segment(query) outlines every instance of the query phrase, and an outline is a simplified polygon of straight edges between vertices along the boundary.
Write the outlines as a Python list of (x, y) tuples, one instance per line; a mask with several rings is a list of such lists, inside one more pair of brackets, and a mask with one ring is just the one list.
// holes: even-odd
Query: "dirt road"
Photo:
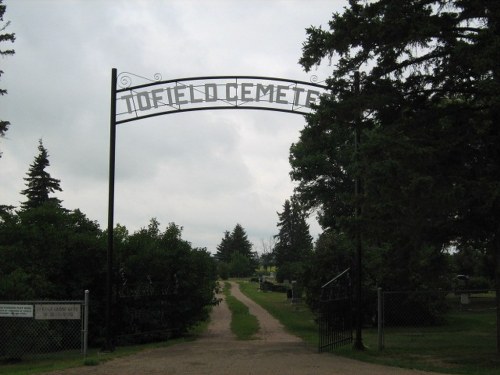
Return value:
[(258, 339), (249, 341), (237, 341), (229, 328), (231, 314), (225, 302), (214, 308), (208, 330), (201, 339), (191, 342), (179, 344), (171, 347), (149, 350), (124, 358), (116, 359), (97, 366), (84, 367), (49, 373), (53, 375), (168, 375), (180, 374), (187, 375), (336, 375), (427, 375), (431, 373), (383, 366), (360, 362), (328, 354), (319, 354), (304, 344), (300, 339), (285, 332), (281, 324), (258, 305), (241, 293), (237, 284), (233, 283), (232, 294), (250, 307), (250, 312), (258, 318), (261, 328)]

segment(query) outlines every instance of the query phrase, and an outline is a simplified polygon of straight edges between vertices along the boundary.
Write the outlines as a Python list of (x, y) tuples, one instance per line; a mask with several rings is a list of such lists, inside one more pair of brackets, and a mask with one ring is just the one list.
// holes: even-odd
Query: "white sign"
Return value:
[(36, 304), (35, 307), (35, 319), (42, 320), (77, 320), (81, 319), (81, 304)]
[(227, 83), (222, 85), (210, 84), (206, 84), (197, 86), (191, 85), (180, 85), (172, 87), (159, 88), (149, 91), (136, 92), (121, 96), (120, 99), (125, 100), (128, 114), (138, 110), (143, 111), (162, 106), (177, 106), (198, 103), (208, 103), (222, 101), (226, 103), (241, 101), (240, 105), (245, 103), (262, 101), (287, 105), (292, 103), (296, 106), (304, 106), (309, 109), (312, 103), (316, 102), (320, 96), (320, 92), (316, 90), (308, 90), (298, 87), (291, 87), (284, 85), (275, 85), (271, 84), (267, 85), (250, 83)]
[(0, 304), (0, 317), (6, 317), (29, 318), (33, 318), (33, 305), (28, 305), (8, 304)]
[(310, 113), (313, 104), (317, 104), (322, 96), (328, 95), (324, 86), (311, 84), (305, 82), (266, 78), (228, 78), (206, 77), (200, 81), (196, 78), (183, 80), (178, 82), (168, 81), (152, 85), (131, 87), (118, 90), (117, 101), (117, 123), (126, 122), (134, 119), (172, 112), (202, 109), (232, 108), (267, 109), (279, 110), (303, 114)]

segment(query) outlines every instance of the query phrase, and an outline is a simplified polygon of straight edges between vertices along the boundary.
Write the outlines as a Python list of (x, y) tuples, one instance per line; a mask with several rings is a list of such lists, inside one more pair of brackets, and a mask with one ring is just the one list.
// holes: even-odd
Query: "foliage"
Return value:
[(224, 265), (219, 266), (219, 270), (223, 272), (221, 278), (227, 274), (231, 277), (244, 277), (252, 275), (258, 264), (257, 256), (255, 252), (252, 251), (252, 245), (248, 239), (247, 235), (244, 229), (240, 224), (236, 224), (232, 232), (225, 231), (224, 236), (217, 248), (217, 252), (215, 256), (219, 263)]
[(238, 252), (236, 252), (231, 255), (230, 261), (228, 265), (230, 275), (233, 277), (245, 277), (250, 275), (254, 273), (255, 267), (255, 263), (248, 257)]
[(307, 215), (300, 205), (297, 199), (293, 198), (285, 201), (282, 212), (277, 214), (279, 219), (278, 224), (279, 232), (276, 236), (276, 243), (273, 249), (273, 253), (276, 265), (278, 269), (277, 274), (277, 279), (281, 282), (286, 279), (289, 280), (302, 280), (305, 263), (307, 262), (312, 250), (312, 238), (309, 232), (309, 226), (306, 221)]
[(0, 267), (3, 276), (0, 282), (0, 299), (52, 298), (82, 299), (84, 289), (98, 290), (105, 262), (105, 250), (102, 245), (101, 234), (97, 223), (90, 221), (79, 211), (68, 211), (48, 203), (35, 208), (21, 211), (7, 220), (0, 223), (0, 233), (9, 232), (8, 236), (0, 236), (0, 260)]
[(492, 288), (495, 271), (494, 266), (494, 260), (491, 253), (487, 248), (476, 243), (477, 244), (459, 244), (455, 250), (450, 256), (450, 260), (454, 275), (465, 275), (469, 277), (469, 281), (458, 283), (456, 279), (455, 284), (464, 284), (457, 286), (468, 289), (488, 289)]
[(275, 268), (276, 261), (274, 254), (274, 248), (276, 245), (276, 236), (272, 236), (266, 241), (261, 239), (261, 253), (259, 259), (260, 271), (265, 273), (269, 273), (271, 269)]
[(46, 169), (50, 164), (48, 158), (48, 151), (43, 145), (42, 140), (39, 140), (39, 144), (38, 148), (39, 152), (34, 161), (30, 166), (29, 170), (25, 179), (27, 188), (21, 192), (28, 200), (22, 203), (22, 208), (26, 209), (39, 207), (40, 205), (49, 203), (60, 207), (61, 200), (48, 196), (56, 191), (63, 191), (60, 187), (60, 180), (51, 177)]
[(260, 290), (265, 292), (269, 291), (283, 293), (287, 293), (291, 290), (289, 284), (278, 284), (265, 279), (264, 281), (260, 283)]
[[(9, 42), (14, 44), (15, 38), (15, 33), (4, 33), (4, 32), (10, 23), (9, 21), (3, 24), (4, 20), (4, 16), (6, 9), (6, 5), (3, 4), (3, 0), (0, 0), (0, 43)], [(8, 129), (10, 122), (0, 119), (0, 137), (4, 137), (4, 136)], [(16, 52), (12, 49), (0, 49), (0, 57), (11, 56)], [(7, 90), (3, 89), (0, 89), (0, 96), (7, 94)], [(4, 72), (0, 69), (0, 78)], [(0, 155), (1, 158), (1, 152)]]
[(328, 230), (321, 233), (315, 244), (314, 251), (308, 264), (305, 272), (304, 283), (306, 290), (306, 302), (314, 312), (317, 310), (322, 286), (339, 274), (348, 268), (352, 267), (353, 261), (352, 246), (348, 237), (332, 230)]
[[(22, 192), (29, 198), (17, 212), (14, 207), (0, 206), (0, 300), (42, 299), (81, 300), (85, 289), (91, 291), (90, 316), (92, 327), (89, 339), (92, 344), (98, 344), (104, 334), (106, 262), (106, 245), (107, 233), (102, 231), (97, 222), (90, 220), (79, 210), (70, 211), (62, 207), (58, 199), (49, 195), (59, 189), (59, 181), (52, 178), (44, 169), (49, 165), (47, 152), (40, 140), (39, 153), (29, 170), (27, 181), (28, 188)], [(192, 248), (190, 243), (182, 239), (182, 228), (171, 222), (163, 233), (157, 220), (152, 219), (148, 227), (142, 229), (131, 235), (124, 226), (119, 225), (114, 229), (115, 245), (115, 264), (119, 265), (113, 278), (119, 283), (116, 289), (119, 295), (127, 297), (120, 299), (114, 323), (125, 320), (127, 324), (117, 324), (115, 333), (119, 335), (167, 328), (173, 334), (182, 334), (201, 320), (207, 319), (210, 305), (215, 303), (216, 272), (215, 263), (206, 249)]]
[(230, 269), (228, 264), (224, 262), (219, 262), (221, 261), (217, 262), (217, 272), (219, 277), (223, 280), (227, 280), (229, 277), (230, 273)]
[(185, 332), (197, 322), (208, 318), (208, 311), (207, 307), (216, 303), (214, 293), (216, 286), (216, 268), (213, 259), (205, 249), (192, 248), (190, 243), (182, 239), (182, 228), (171, 222), (162, 233), (157, 219), (152, 219), (147, 228), (143, 228), (130, 236), (117, 257), (120, 266), (118, 291), (119, 295), (119, 323), (116, 328), (119, 334), (128, 335), (151, 331), (162, 331), (175, 335)]
[(216, 259), (221, 262), (228, 263), (229, 263), (233, 250), (232, 247), (232, 237), (230, 232), (229, 231), (225, 231), (224, 233), (224, 237), (222, 238), (220, 243), (217, 247), (217, 251), (215, 255)]
[[(433, 289), (449, 287), (448, 266), (445, 250), (451, 243), (473, 243), (486, 248), (496, 256), (497, 289), (500, 282), (500, 203), (498, 199), (500, 168), (498, 113), (500, 109), (499, 81), (500, 9), (495, 1), (403, 1), (387, 0), (364, 2), (352, 0), (342, 14), (334, 14), (327, 30), (310, 27), (300, 62), (307, 71), (327, 58), (335, 59), (335, 69), (327, 82), (332, 94), (323, 98), (315, 113), (311, 114), (298, 142), (290, 147), (291, 177), (299, 183), (297, 194), (306, 207), (319, 207), (322, 228), (352, 236), (355, 228), (361, 228), (368, 274), (376, 284), (387, 289)], [(362, 70), (359, 94), (352, 86), (352, 72)], [(362, 193), (356, 202), (352, 183), (357, 179), (361, 181)], [(356, 151), (353, 145), (355, 128), (361, 133), (361, 145)], [(362, 216), (356, 221), (353, 215), (356, 203), (361, 206)]]

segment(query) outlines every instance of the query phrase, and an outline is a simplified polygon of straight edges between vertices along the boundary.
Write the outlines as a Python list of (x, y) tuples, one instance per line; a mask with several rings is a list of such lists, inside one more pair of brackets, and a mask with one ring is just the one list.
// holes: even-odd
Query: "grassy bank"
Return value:
[[(477, 313), (454, 311), (448, 315), (446, 324), (440, 326), (412, 328), (405, 327), (387, 329), (385, 333), (386, 349), (382, 351), (377, 351), (377, 331), (373, 328), (363, 330), (363, 340), (368, 350), (361, 352), (355, 351), (349, 346), (345, 346), (339, 349), (334, 353), (364, 361), (394, 366), (446, 373), (482, 375), (498, 375), (500, 371), (500, 358), (496, 353), (494, 336), (495, 330), (495, 315), (493, 311)], [(267, 310), (283, 324), (288, 331), (300, 337), (314, 348), (318, 345), (318, 335), (317, 326), (314, 320), (314, 316), (304, 304), (292, 305), (286, 301), (286, 297), (283, 293), (267, 292), (259, 292), (257, 283), (241, 282), (240, 287), (243, 292)]]
[(257, 318), (249, 313), (248, 307), (230, 294), (231, 285), (229, 282), (225, 282), (224, 291), (226, 302), (232, 314), (231, 325), (230, 323), (231, 331), (235, 334), (239, 340), (249, 340), (254, 338), (259, 329), (259, 324)]

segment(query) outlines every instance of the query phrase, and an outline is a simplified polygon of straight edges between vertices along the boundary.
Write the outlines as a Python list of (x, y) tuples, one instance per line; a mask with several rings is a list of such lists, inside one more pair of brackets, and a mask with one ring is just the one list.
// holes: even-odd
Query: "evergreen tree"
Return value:
[[(9, 26), (10, 22), (6, 22), (5, 24), (0, 24), (0, 32), (3, 32), (0, 35), (0, 43), (4, 42), (8, 42), (13, 43), (15, 40), (15, 34), (11, 33), (3, 33), (8, 26)], [(3, 137), (8, 129), (10, 123), (4, 120), (0, 120), (0, 137)], [(0, 49), (0, 56), (2, 57), (12, 55), (16, 52), (12, 49)], [(0, 22), (3, 22), (5, 20), (3, 18), (6, 10), (6, 6), (2, 4), (4, 0), (0, 0)], [(7, 90), (3, 89), (0, 89), (0, 96), (7, 94)], [(0, 78), (3, 73), (2, 69), (0, 70)], [(1, 152), (0, 155), (1, 158)]]
[[(244, 229), (240, 224), (236, 224), (236, 225), (232, 232), (226, 231), (220, 243), (217, 247), (217, 252), (215, 256), (218, 260), (229, 268), (229, 274), (232, 276), (247, 276), (251, 275), (257, 266), (258, 263), (257, 254), (252, 251), (252, 246)], [(225, 268), (226, 266), (221, 267)]]
[[(293, 146), (291, 151), (292, 177), (300, 182), (298, 193), (307, 204), (321, 206), (325, 228), (340, 227), (346, 231), (351, 227), (354, 198), (349, 185), (356, 179), (361, 179), (364, 190), (359, 202), (363, 209), (361, 219), (365, 246), (382, 251), (383, 264), (393, 262), (390, 276), (381, 282), (408, 288), (438, 288), (444, 275), (442, 250), (451, 242), (474, 243), (488, 249), (494, 260), (497, 295), (500, 296), (500, 206), (498, 182), (500, 178), (499, 128), (500, 96), (500, 7), (497, 0), (407, 0), (384, 0), (365, 2), (352, 0), (342, 14), (334, 14), (328, 30), (312, 27), (307, 30), (308, 35), (300, 62), (307, 71), (327, 58), (337, 58), (332, 76), (327, 80), (332, 95), (322, 99), (317, 112), (309, 117), (299, 143)], [(362, 143), (356, 158), (352, 158), (352, 136), (355, 126), (361, 130)], [(352, 72), (362, 69), (360, 94), (352, 92)], [(500, 298), (497, 298), (497, 348), (500, 353)], [(339, 133), (346, 136), (334, 140)], [(318, 150), (312, 147), (317, 140)]]
[(229, 263), (230, 259), (231, 259), (232, 247), (232, 241), (231, 234), (228, 230), (224, 232), (224, 236), (221, 241), (221, 242), (217, 247), (217, 254), (216, 252), (215, 257), (219, 262)]
[(25, 179), (27, 188), (21, 192), (21, 193), (27, 197), (26, 201), (22, 203), (22, 208), (27, 209), (39, 207), (44, 204), (52, 204), (60, 207), (61, 202), (58, 198), (48, 196), (56, 191), (63, 191), (60, 187), (60, 180), (51, 177), (49, 173), (45, 170), (50, 164), (48, 158), (48, 153), (40, 139), (38, 147), (39, 153), (35, 158), (34, 162), (31, 164), (26, 178)]
[(277, 225), (280, 229), (278, 235), (275, 236), (277, 240), (274, 249), (274, 255), (278, 272), (277, 276), (280, 280), (301, 278), (304, 264), (311, 254), (312, 248), (312, 238), (309, 232), (309, 226), (306, 221), (307, 216), (305, 212), (301, 207), (297, 199), (293, 198), (290, 200), (286, 200), (283, 208), (283, 212), (278, 213), (279, 221)]
[(311, 259), (306, 265), (304, 275), (304, 285), (306, 289), (306, 302), (313, 310), (317, 310), (321, 299), (321, 288), (323, 285), (348, 268), (352, 267), (353, 261), (353, 248), (349, 238), (344, 234), (336, 232), (332, 230), (327, 230), (320, 234), (314, 245), (314, 250), (312, 254)]
[(238, 253), (249, 259), (254, 259), (254, 254), (252, 251), (252, 243), (248, 239), (248, 237), (244, 229), (240, 224), (236, 224), (236, 225), (231, 234), (231, 244), (233, 253)]

